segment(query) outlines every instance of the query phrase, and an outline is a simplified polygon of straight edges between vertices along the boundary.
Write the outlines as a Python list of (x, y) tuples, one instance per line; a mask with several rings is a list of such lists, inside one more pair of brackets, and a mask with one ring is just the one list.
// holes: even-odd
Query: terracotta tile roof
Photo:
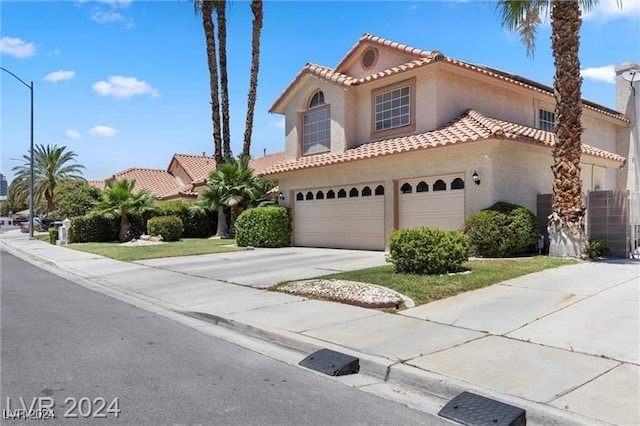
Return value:
[(103, 180), (92, 180), (86, 182), (91, 186), (100, 190), (104, 190), (105, 186), (105, 181)]
[(139, 191), (143, 189), (150, 191), (153, 195), (160, 196), (174, 190), (179, 186), (177, 181), (174, 176), (169, 173), (165, 170), (156, 169), (130, 168), (129, 168), (112, 176), (117, 181), (125, 179), (130, 180), (135, 179), (134, 191)]
[[(545, 131), (488, 117), (472, 110), (468, 110), (459, 117), (444, 127), (433, 131), (363, 144), (340, 154), (322, 154), (304, 157), (294, 161), (278, 163), (263, 172), (264, 176), (292, 171), (373, 158), (407, 152), (423, 150), (437, 147), (476, 141), (499, 139), (519, 141), (550, 147), (555, 144), (555, 133)], [(611, 160), (617, 162), (622, 166), (626, 161), (624, 157), (583, 144), (583, 154)]]
[(198, 193), (193, 190), (193, 185), (189, 184), (190, 185), (185, 185), (177, 187), (169, 191), (158, 196), (159, 200), (165, 200), (173, 198), (183, 197), (187, 197), (191, 198), (193, 197), (197, 197)]
[[(415, 48), (368, 34), (365, 34), (352, 48), (334, 69), (314, 64), (307, 63), (275, 101), (268, 112), (283, 112), (278, 110), (281, 104), (303, 78), (308, 75), (324, 79), (332, 83), (347, 87), (360, 85), (402, 73), (439, 62), (459, 67), (530, 90), (546, 95), (553, 98), (553, 88), (541, 84), (525, 78), (489, 67), (473, 64), (453, 58), (447, 57), (438, 51), (427, 51)], [(415, 59), (379, 72), (359, 78), (355, 78), (341, 72), (344, 65), (360, 46), (367, 43), (376, 45), (409, 55)], [(585, 108), (624, 122), (629, 123), (628, 119), (621, 113), (590, 101), (582, 100)]]
[(254, 158), (250, 161), (249, 165), (254, 171), (254, 175), (261, 175), (263, 171), (276, 164), (284, 161), (285, 157), (285, 152), (280, 152), (271, 154), (260, 157)]
[(196, 181), (205, 180), (212, 171), (215, 170), (215, 158), (210, 156), (201, 156), (185, 154), (175, 154), (171, 162), (175, 161), (183, 168), (192, 181)]

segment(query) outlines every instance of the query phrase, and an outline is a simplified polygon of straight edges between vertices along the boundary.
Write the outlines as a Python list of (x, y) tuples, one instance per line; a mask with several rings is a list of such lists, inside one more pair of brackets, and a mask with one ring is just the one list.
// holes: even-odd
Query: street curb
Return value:
[[(591, 417), (585, 417), (548, 405), (508, 394), (504, 394), (470, 383), (382, 357), (361, 352), (312, 337), (262, 324), (234, 318), (233, 314), (222, 316), (203, 312), (187, 311), (182, 307), (134, 291), (112, 286), (107, 282), (94, 278), (84, 277), (76, 272), (65, 268), (57, 263), (0, 240), (0, 248), (32, 264), (89, 289), (97, 289), (102, 293), (121, 301), (155, 313), (161, 308), (163, 314), (186, 324), (202, 327), (202, 322), (243, 335), (255, 338), (306, 354), (325, 348), (351, 355), (360, 359), (361, 373), (381, 380), (387, 383), (447, 401), (462, 392), (469, 391), (525, 409), (527, 413), (527, 419), (530, 424), (551, 425), (609, 425)], [(170, 311), (173, 315), (166, 315), (166, 310)]]

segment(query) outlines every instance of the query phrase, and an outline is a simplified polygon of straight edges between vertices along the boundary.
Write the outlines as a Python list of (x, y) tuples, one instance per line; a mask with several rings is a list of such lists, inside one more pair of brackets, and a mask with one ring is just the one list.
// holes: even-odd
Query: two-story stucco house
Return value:
[[(404, 227), (427, 226), (459, 230), (468, 216), (499, 201), (506, 201), (522, 205), (535, 212), (537, 195), (552, 193), (552, 147), (554, 143), (554, 100), (552, 88), (497, 70), (447, 57), (436, 51), (425, 51), (365, 34), (333, 69), (313, 64), (306, 65), (272, 105), (271, 112), (285, 115), (286, 149), (285, 160), (265, 170), (263, 175), (280, 180), (281, 204), (292, 208), (294, 223), (293, 245), (384, 250), (392, 230)], [(624, 187), (629, 143), (629, 120), (619, 112), (585, 101), (583, 115), (582, 177), (585, 191)]]

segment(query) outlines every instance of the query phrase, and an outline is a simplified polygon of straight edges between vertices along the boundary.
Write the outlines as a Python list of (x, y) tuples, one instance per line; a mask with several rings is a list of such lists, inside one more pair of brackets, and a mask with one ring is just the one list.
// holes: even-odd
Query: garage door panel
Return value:
[(422, 178), (404, 182), (400, 182), (400, 188), (406, 183), (411, 186), (413, 190), (417, 189), (417, 182), (424, 181), (429, 183), (430, 192), (422, 192), (400, 193), (398, 198), (399, 228), (429, 227), (447, 230), (459, 230), (464, 223), (465, 199), (465, 193), (464, 189), (451, 190), (449, 184), (444, 191), (433, 191), (433, 182), (441, 179), (445, 182), (451, 182), (456, 176), (437, 177)]
[[(375, 188), (378, 184), (358, 185), (358, 197), (296, 201), (294, 212), (294, 243), (298, 246), (325, 247), (383, 250), (385, 245), (384, 234), (384, 196), (360, 196), (363, 187)], [(305, 194), (310, 191), (315, 194), (319, 191), (326, 193), (331, 189), (337, 194), (339, 190), (344, 188), (323, 188), (300, 191)], [(344, 190), (349, 193), (352, 187), (348, 187)]]

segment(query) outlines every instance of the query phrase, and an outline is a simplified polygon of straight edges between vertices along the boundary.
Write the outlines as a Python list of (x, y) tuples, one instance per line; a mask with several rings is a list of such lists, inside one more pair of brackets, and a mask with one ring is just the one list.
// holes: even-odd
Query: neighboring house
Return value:
[[(425, 51), (365, 34), (333, 69), (308, 63), (276, 100), (269, 112), (285, 115), (285, 161), (268, 168), (262, 175), (279, 180), (281, 204), (291, 207), (294, 220), (293, 245), (384, 250), (392, 230), (405, 227), (428, 226), (451, 230), (459, 229), (470, 215), (499, 201), (516, 203), (536, 212), (538, 195), (552, 193), (552, 149), (555, 139), (553, 132), (555, 122), (553, 88), (494, 69), (447, 57), (436, 51)], [(630, 120), (621, 113), (584, 100), (582, 174), (585, 191), (626, 188), (628, 171), (625, 166), (630, 144)]]
[[(106, 180), (130, 180), (135, 179), (134, 191), (147, 190), (156, 196), (159, 202), (163, 202), (180, 199), (185, 200), (195, 200), (199, 192), (205, 188), (209, 174), (215, 170), (215, 157), (207, 156), (203, 153), (203, 155), (174, 154), (166, 170), (165, 169), (130, 168), (115, 174)], [(283, 161), (284, 157), (284, 152), (267, 155), (265, 150), (263, 157), (259, 157), (250, 161), (250, 165), (256, 174), (260, 174), (264, 169), (276, 163)], [(89, 181), (90, 185), (103, 190), (105, 186), (105, 181)]]

